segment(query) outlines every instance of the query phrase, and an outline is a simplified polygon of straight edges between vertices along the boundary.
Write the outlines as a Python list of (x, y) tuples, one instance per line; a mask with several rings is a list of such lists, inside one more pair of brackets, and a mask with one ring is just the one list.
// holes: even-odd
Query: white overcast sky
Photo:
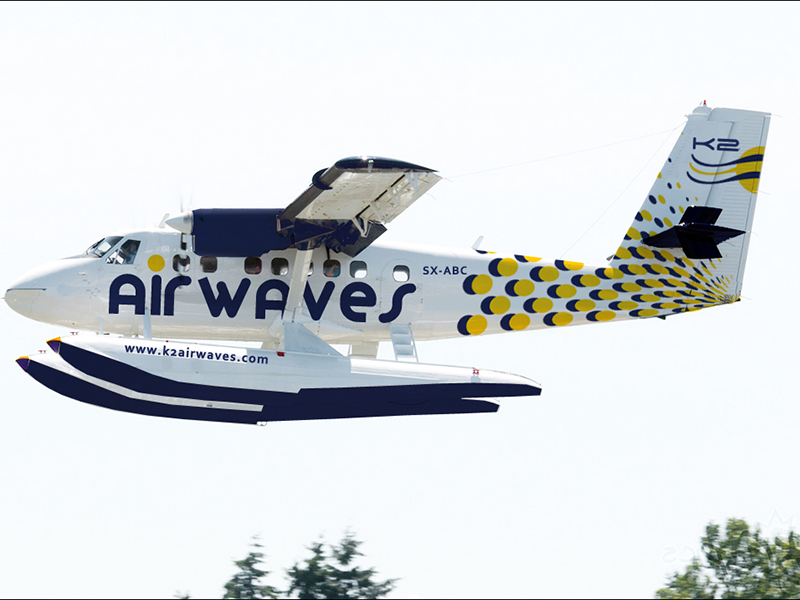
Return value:
[(58, 396), (26, 376), (13, 361), (64, 330), (28, 320), (0, 305), (2, 401), (0, 405), (0, 591), (1, 597), (160, 598), (184, 589), (196, 597), (218, 597), (253, 535), (260, 534), (274, 585), (283, 586), (282, 570), (308, 554), (304, 547), (322, 535), (335, 542), (348, 527), (364, 542), (365, 562), (385, 577), (402, 577), (394, 597), (647, 597), (691, 558), (707, 523), (739, 516), (771, 533), (800, 527), (796, 301), (800, 288), (794, 263), (798, 219), (798, 5), (786, 3), (589, 4), (463, 3), (0, 4), (0, 199), (2, 206), (0, 288), (50, 258), (75, 254), (116, 229), (150, 226), (191, 200), (192, 207), (283, 207), (305, 189), (313, 173), (342, 157), (365, 154), (393, 157), (436, 168), (446, 179), (392, 224), (386, 240), (469, 247), (480, 234), (487, 249), (598, 262), (615, 250), (689, 113), (699, 103), (773, 112), (742, 302), (679, 317), (419, 344), (423, 361), (511, 371), (542, 383), (542, 397), (508, 400), (497, 414), (271, 424), (264, 428), (159, 419), (109, 411)]

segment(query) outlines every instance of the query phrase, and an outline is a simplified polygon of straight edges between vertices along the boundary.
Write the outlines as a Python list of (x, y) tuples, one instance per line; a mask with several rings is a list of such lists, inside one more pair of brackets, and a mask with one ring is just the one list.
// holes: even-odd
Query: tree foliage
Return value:
[(308, 549), (312, 552), (312, 556), (303, 562), (302, 566), (296, 564), (286, 572), (291, 583), (286, 595), (304, 599), (331, 599), (382, 598), (394, 589), (397, 579), (389, 579), (382, 582), (374, 581), (376, 572), (373, 568), (361, 569), (351, 565), (355, 558), (363, 555), (358, 549), (361, 543), (350, 533), (346, 533), (340, 544), (329, 546), (330, 555), (326, 556), (323, 544), (318, 542), (311, 545)]
[(372, 569), (360, 569), (353, 565), (356, 558), (364, 555), (358, 550), (361, 543), (348, 531), (339, 545), (330, 545), (327, 554), (323, 542), (314, 543), (308, 548), (313, 555), (301, 564), (296, 563), (292, 568), (286, 570), (289, 586), (288, 591), (281, 591), (274, 587), (262, 584), (261, 579), (269, 574), (259, 567), (265, 555), (260, 550), (261, 546), (255, 539), (252, 545), (255, 549), (243, 560), (235, 561), (238, 571), (225, 586), (225, 598), (258, 599), (264, 598), (293, 597), (308, 599), (331, 599), (382, 598), (394, 589), (396, 580), (375, 581), (376, 570)]
[(262, 585), (260, 579), (268, 575), (268, 571), (263, 570), (258, 567), (264, 557), (263, 553), (258, 550), (262, 547), (255, 538), (251, 546), (256, 550), (250, 552), (246, 558), (235, 563), (239, 570), (225, 586), (226, 593), (222, 598), (231, 599), (251, 599), (278, 598), (278, 590), (268, 585)]
[(762, 537), (758, 528), (751, 532), (747, 523), (740, 519), (729, 519), (723, 536), (718, 525), (710, 524), (706, 527), (706, 535), (701, 539), (705, 565), (695, 558), (683, 574), (674, 573), (665, 587), (656, 591), (656, 598), (758, 598), (771, 599), (800, 597), (800, 537), (791, 530), (786, 538), (775, 537), (774, 542)]

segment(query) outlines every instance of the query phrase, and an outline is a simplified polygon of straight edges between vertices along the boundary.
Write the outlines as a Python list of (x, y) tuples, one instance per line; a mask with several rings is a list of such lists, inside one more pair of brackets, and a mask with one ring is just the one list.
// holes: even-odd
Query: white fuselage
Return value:
[[(310, 271), (297, 310), (285, 310), (297, 251), (290, 249), (248, 258), (200, 257), (192, 252), (190, 237), (167, 229), (126, 232), (109, 239), (115, 242), (101, 256), (85, 255), (53, 261), (25, 275), (7, 290), (5, 300), (14, 310), (33, 319), (81, 330), (161, 338), (258, 341), (269, 347), (280, 347), (284, 322), (292, 319), (329, 343), (362, 344), (391, 339), (391, 327), (412, 327), (416, 341), (665, 315), (730, 301), (722, 287), (690, 261), (657, 251), (633, 258), (625, 272), (609, 266), (547, 260), (519, 255), (505, 256), (481, 251), (374, 243), (355, 258), (320, 247), (312, 251)], [(136, 246), (132, 257), (123, 250)]]

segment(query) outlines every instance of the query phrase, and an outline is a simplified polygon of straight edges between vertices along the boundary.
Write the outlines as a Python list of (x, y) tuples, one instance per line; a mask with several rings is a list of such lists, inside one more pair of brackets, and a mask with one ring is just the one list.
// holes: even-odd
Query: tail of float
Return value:
[(769, 113), (723, 108), (711, 109), (703, 103), (689, 115), (685, 127), (611, 262), (611, 266), (626, 272), (677, 274), (681, 280), (691, 279), (698, 291), (715, 298), (717, 304), (737, 301), (740, 296), (770, 118)]

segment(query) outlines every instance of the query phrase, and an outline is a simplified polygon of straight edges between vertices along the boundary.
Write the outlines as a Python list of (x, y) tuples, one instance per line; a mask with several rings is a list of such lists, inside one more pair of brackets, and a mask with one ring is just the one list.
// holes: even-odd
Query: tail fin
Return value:
[(723, 301), (739, 300), (770, 117), (768, 113), (723, 108), (711, 109), (704, 104), (691, 113), (683, 131), (611, 262), (611, 267), (622, 268), (641, 259), (652, 263), (652, 256), (664, 263), (675, 262), (680, 270), (697, 271), (691, 277), (698, 277)]

